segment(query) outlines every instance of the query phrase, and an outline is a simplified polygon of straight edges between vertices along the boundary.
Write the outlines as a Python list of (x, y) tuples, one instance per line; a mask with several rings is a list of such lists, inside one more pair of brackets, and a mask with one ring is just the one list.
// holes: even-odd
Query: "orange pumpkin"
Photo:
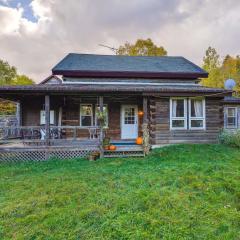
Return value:
[(140, 145), (143, 144), (143, 138), (142, 137), (138, 137), (136, 140), (136, 144)]
[(116, 150), (116, 146), (112, 145), (110, 145), (109, 150), (114, 151)]

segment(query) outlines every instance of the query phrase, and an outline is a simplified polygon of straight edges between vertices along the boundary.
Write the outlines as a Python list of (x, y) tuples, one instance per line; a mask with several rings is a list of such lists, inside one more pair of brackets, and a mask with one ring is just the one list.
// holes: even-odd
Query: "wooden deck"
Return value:
[[(100, 147), (98, 139), (73, 140), (61, 139), (62, 140), (55, 141), (48, 146), (44, 146), (44, 141), (41, 143), (33, 144), (33, 142), (27, 144), (23, 142), (18, 140), (9, 142), (5, 142), (0, 145), (0, 162), (9, 162), (32, 161), (42, 161), (47, 160), (53, 158), (61, 159), (82, 158), (86, 158), (91, 154), (95, 152), (100, 152)], [(120, 157), (143, 157), (144, 155), (143, 149), (141, 145), (137, 145), (133, 142), (122, 140), (124, 141), (112, 141), (112, 144), (116, 145), (117, 149), (114, 151), (104, 151), (103, 156), (107, 158)]]

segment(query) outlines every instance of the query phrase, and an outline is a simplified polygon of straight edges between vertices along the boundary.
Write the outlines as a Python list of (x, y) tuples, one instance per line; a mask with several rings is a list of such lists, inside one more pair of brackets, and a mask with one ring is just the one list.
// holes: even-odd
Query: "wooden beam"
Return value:
[(18, 127), (22, 126), (22, 106), (21, 101), (18, 101), (16, 107), (16, 115)]
[[(100, 157), (103, 157), (104, 153), (103, 155), (103, 126), (104, 125), (100, 124), (100, 134), (99, 139), (100, 137), (99, 141), (100, 139)], [(103, 112), (103, 96), (99, 96), (99, 108), (101, 115)]]
[(147, 97), (143, 97), (143, 114), (144, 112), (143, 117), (143, 123), (146, 123), (147, 125), (148, 121), (148, 101)]
[(50, 145), (50, 97), (49, 95), (45, 95), (45, 125), (46, 137), (45, 135), (46, 139), (45, 139), (46, 141), (46, 145)]

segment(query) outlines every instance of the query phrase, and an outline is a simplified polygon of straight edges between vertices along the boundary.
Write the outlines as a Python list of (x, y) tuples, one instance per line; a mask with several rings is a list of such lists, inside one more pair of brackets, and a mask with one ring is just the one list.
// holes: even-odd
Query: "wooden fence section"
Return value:
[(65, 147), (59, 146), (51, 147), (19, 148), (4, 148), (0, 149), (0, 162), (14, 162), (35, 161), (43, 161), (48, 160), (54, 158), (61, 159), (82, 158), (86, 157), (92, 153), (95, 152), (99, 152), (99, 148), (100, 147), (91, 145), (92, 146), (78, 147)]

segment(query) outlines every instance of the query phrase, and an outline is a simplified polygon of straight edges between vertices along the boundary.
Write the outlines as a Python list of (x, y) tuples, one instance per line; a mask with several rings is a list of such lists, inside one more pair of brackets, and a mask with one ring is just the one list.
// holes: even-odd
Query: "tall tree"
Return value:
[(0, 61), (0, 85), (2, 85), (11, 84), (17, 76), (17, 71), (15, 67), (9, 65), (9, 63), (5, 61), (1, 60)]
[(215, 48), (209, 47), (206, 51), (206, 53), (203, 59), (203, 68), (209, 73), (209, 77), (207, 79), (203, 79), (202, 81), (203, 85), (211, 87), (224, 87), (224, 83), (226, 79), (231, 78), (235, 80), (237, 84), (235, 90), (239, 91), (240, 93), (240, 58), (239, 56), (233, 57), (227, 54), (223, 60), (224, 61), (220, 61), (220, 57)]
[(14, 82), (13, 81), (13, 85), (30, 85), (34, 84), (34, 81), (32, 79), (25, 75), (17, 75), (17, 76)]
[(203, 69), (207, 71), (209, 74), (208, 78), (206, 79), (202, 79), (202, 84), (206, 86), (213, 87), (223, 87), (223, 83), (221, 79), (220, 78), (220, 57), (215, 48), (209, 47), (206, 51), (203, 60)]
[(161, 46), (157, 46), (155, 43), (154, 45), (153, 41), (149, 38), (145, 40), (143, 39), (139, 39), (133, 44), (127, 42), (123, 45), (118, 48), (116, 52), (117, 55), (121, 55), (138, 56), (165, 56), (167, 55), (167, 51)]
[[(12, 66), (10, 66), (8, 62), (1, 60), (0, 61), (0, 85), (30, 85), (34, 84), (34, 81), (25, 75), (19, 75), (18, 76), (16, 67)], [(0, 115), (10, 114), (14, 114), (16, 108), (14, 103), (10, 102), (11, 101), (1, 100), (0, 98)]]

